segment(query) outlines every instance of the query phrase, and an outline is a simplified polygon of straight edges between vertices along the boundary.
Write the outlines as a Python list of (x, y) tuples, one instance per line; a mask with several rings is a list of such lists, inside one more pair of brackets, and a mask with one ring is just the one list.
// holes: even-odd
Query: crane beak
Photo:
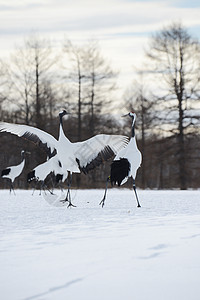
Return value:
[(122, 115), (121, 117), (125, 117), (129, 115), (130, 114), (124, 114), (126, 115)]

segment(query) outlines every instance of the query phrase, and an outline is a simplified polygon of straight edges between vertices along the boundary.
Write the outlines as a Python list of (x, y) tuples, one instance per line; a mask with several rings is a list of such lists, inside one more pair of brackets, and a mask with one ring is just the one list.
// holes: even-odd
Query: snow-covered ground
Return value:
[(156, 300), (198, 300), (200, 293), (200, 191), (147, 191), (137, 190), (142, 207), (137, 209), (133, 191), (126, 189), (109, 189), (107, 201), (103, 209), (98, 205), (103, 195), (103, 190), (72, 190), (73, 202), (78, 207), (72, 208), (50, 206), (38, 192), (31, 196), (32, 191), (16, 191), (16, 196), (10, 195), (8, 190), (0, 191), (0, 296), (2, 300), (84, 300), (145, 300), (149, 299)]

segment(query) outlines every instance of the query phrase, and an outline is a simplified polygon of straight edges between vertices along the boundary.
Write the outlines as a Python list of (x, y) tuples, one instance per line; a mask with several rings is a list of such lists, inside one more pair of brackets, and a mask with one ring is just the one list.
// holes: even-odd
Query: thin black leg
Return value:
[(10, 183), (10, 194), (12, 190), (15, 196), (16, 195), (14, 189), (12, 181)]
[(33, 196), (35, 191), (35, 187), (34, 187), (32, 192), (32, 196)]
[(32, 193), (32, 197), (33, 196), (36, 189), (36, 181), (34, 181), (36, 180), (32, 181), (34, 185)]
[(68, 201), (69, 202), (68, 207), (76, 207), (76, 206), (72, 204), (71, 199), (71, 195), (70, 191), (72, 180), (72, 174), (73, 173), (69, 172), (70, 174), (68, 177), (68, 182), (67, 180), (68, 188), (66, 198), (63, 200), (60, 201), (63, 202), (63, 203)]
[[(41, 195), (42, 190), (45, 192), (45, 188), (44, 181), (41, 181), (40, 190), (39, 196), (40, 195)], [(47, 193), (45, 193), (45, 194), (46, 194)]]
[(70, 190), (72, 182), (72, 174), (70, 171), (70, 174), (68, 182), (68, 190), (66, 198), (69, 203), (68, 207), (73, 206), (71, 207), (76, 207), (76, 206), (72, 204), (71, 199), (71, 195)]
[(106, 196), (108, 187), (108, 183), (110, 180), (110, 176), (109, 176), (106, 181), (106, 186), (103, 198), (100, 202), (99, 205), (103, 206), (102, 207), (102, 209), (105, 203)]
[(40, 196), (41, 194), (41, 190), (43, 190), (46, 195), (46, 193), (45, 188), (50, 194), (54, 195), (54, 194), (46, 185), (44, 181), (42, 181), (40, 189)]
[(139, 202), (139, 201), (136, 190), (135, 179), (133, 179), (133, 187), (135, 194), (137, 202), (137, 207), (141, 207), (140, 203)]

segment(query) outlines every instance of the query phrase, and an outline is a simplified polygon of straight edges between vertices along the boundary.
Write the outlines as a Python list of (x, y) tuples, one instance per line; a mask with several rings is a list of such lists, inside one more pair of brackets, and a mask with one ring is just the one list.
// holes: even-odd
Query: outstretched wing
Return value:
[(44, 150), (50, 158), (56, 154), (56, 148), (57, 140), (51, 135), (37, 128), (26, 125), (15, 124), (3, 122), (0, 122), (0, 131), (3, 132), (8, 132), (28, 140), (32, 142)]
[(102, 135), (97, 135), (83, 142), (73, 144), (74, 148), (74, 155), (79, 168), (83, 173), (87, 174), (91, 170), (102, 164), (105, 161), (113, 157), (128, 144), (129, 138), (125, 136), (119, 135), (110, 135), (100, 134)]

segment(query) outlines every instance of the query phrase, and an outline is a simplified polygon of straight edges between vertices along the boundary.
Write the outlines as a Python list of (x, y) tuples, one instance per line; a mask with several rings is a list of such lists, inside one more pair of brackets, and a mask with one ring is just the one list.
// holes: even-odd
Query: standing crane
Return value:
[(111, 165), (111, 170), (110, 175), (107, 179), (106, 183), (106, 187), (103, 199), (101, 201), (99, 204), (103, 207), (105, 203), (106, 195), (107, 194), (108, 182), (110, 181), (112, 186), (116, 184), (119, 186), (124, 184), (129, 179), (127, 178), (132, 177), (133, 181), (133, 190), (134, 190), (137, 202), (137, 207), (141, 207), (138, 197), (136, 189), (135, 180), (138, 168), (140, 167), (142, 160), (142, 156), (140, 151), (138, 150), (135, 135), (135, 126), (136, 114), (133, 112), (129, 112), (129, 113), (123, 116), (124, 117), (128, 116), (132, 118), (132, 131), (131, 138), (128, 144), (125, 148), (118, 152)]
[[(58, 141), (51, 135), (37, 128), (26, 125), (14, 124), (2, 122), (0, 124), (0, 132), (8, 132), (29, 140), (33, 142), (40, 147), (44, 149), (49, 157), (53, 156), (57, 154), (58, 159), (61, 163), (63, 169), (68, 171), (71, 173), (69, 174), (82, 172), (87, 175), (87, 173), (115, 155), (121, 150), (128, 144), (128, 139), (126, 136), (118, 135), (112, 135), (100, 134), (93, 137), (87, 140), (80, 142), (72, 143), (65, 135), (63, 129), (63, 116), (68, 113), (64, 110), (59, 113), (60, 122), (59, 137)], [(65, 200), (68, 201), (67, 197)]]
[(15, 180), (22, 172), (24, 168), (25, 164), (25, 151), (23, 150), (22, 149), (21, 154), (22, 160), (20, 164), (13, 166), (7, 167), (6, 169), (2, 170), (1, 175), (2, 178), (8, 178), (10, 182), (10, 194), (12, 190), (15, 195), (14, 187), (13, 185)]

